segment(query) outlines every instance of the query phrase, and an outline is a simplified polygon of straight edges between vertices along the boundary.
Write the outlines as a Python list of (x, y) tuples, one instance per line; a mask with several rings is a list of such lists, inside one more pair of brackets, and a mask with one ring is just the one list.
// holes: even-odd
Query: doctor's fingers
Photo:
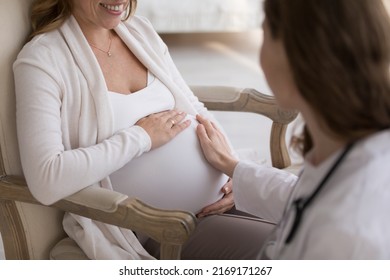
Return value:
[(230, 194), (225, 195), (218, 201), (202, 209), (200, 213), (197, 214), (197, 217), (200, 218), (211, 215), (220, 214), (222, 214), (230, 210), (234, 207), (234, 198), (233, 193), (228, 193)]
[(221, 188), (221, 192), (225, 194), (226, 195), (231, 193), (232, 191), (233, 184), (233, 180), (229, 179), (227, 183)]
[(223, 133), (217, 127), (213, 122), (211, 122), (199, 115), (197, 115), (197, 119), (200, 124), (198, 125), (197, 130), (197, 134), (201, 145), (203, 150), (206, 154), (211, 156), (211, 152), (218, 152), (221, 154), (231, 153), (230, 148), (228, 141)]
[(203, 134), (205, 133), (207, 136), (211, 141), (216, 141), (214, 140), (218, 139), (218, 141), (226, 142), (225, 137), (221, 130), (211, 121), (204, 117), (200, 115), (197, 115), (196, 117), (198, 122), (202, 125), (203, 125), (205, 132), (204, 130)]

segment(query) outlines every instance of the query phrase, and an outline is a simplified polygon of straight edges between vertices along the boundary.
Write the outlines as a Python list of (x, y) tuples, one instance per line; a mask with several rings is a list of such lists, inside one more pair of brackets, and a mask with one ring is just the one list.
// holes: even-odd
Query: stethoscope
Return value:
[(341, 163), (352, 148), (354, 144), (354, 141), (346, 146), (343, 152), (339, 156), (329, 170), (315, 189), (311, 194), (311, 195), (307, 197), (303, 197), (295, 199), (292, 203), (292, 205), (295, 209), (295, 217), (292, 226), (288, 235), (285, 241), (285, 244), (290, 244), (293, 239), (301, 223), (302, 217), (304, 212), (307, 208), (313, 201), (318, 195), (325, 185), (326, 183), (340, 165)]

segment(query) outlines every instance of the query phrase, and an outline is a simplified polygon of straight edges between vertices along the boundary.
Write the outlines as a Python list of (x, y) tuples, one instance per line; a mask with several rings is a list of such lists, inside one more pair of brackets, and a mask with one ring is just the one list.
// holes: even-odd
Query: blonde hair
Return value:
[[(72, 13), (72, 4), (70, 0), (36, 0), (32, 3), (31, 14), (31, 21), (32, 31), (28, 39), (31, 40), (34, 36), (54, 30), (60, 27), (64, 22)], [(126, 15), (123, 20), (127, 20), (135, 11), (137, 4), (137, 0), (130, 0)]]

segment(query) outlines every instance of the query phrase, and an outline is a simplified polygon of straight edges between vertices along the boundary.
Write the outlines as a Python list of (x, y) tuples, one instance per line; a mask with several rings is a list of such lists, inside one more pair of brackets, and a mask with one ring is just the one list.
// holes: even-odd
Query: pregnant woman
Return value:
[[(258, 259), (263, 237), (272, 229), (271, 225), (253, 219), (221, 214), (234, 206), (229, 179), (206, 162), (200, 149), (195, 130), (197, 123), (194, 116), (200, 114), (208, 118), (214, 119), (188, 88), (172, 61), (166, 46), (147, 20), (133, 15), (136, 5), (136, 0), (119, 1), (79, 0), (35, 0), (32, 7), (32, 33), (29, 41), (20, 53), (14, 65), (17, 105), (17, 127), (21, 159), (24, 173), (31, 192), (42, 203), (51, 204), (89, 186), (112, 189), (131, 196), (135, 196), (152, 205), (168, 209), (182, 209), (198, 213), (201, 218), (196, 231), (184, 247), (182, 259)], [(141, 234), (67, 213), (63, 222), (65, 230), (91, 259), (151, 259), (159, 256), (154, 242)]]

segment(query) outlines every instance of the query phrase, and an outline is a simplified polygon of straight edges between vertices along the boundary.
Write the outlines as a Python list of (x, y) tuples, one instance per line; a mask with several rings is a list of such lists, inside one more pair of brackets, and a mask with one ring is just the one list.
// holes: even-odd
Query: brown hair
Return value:
[[(380, 130), (390, 127), (390, 81), (389, 77), (390, 55), (390, 24), (388, 14), (381, 0), (296, 0), (292, 1), (280, 0), (265, 0), (264, 6), (266, 17), (273, 38), (282, 40), (286, 51), (295, 82), (301, 95), (335, 136), (347, 141), (353, 141)], [(303, 133), (302, 144), (304, 154), (312, 147), (310, 133), (306, 128)]]
[[(72, 4), (70, 0), (35, 0), (32, 5), (31, 12), (31, 17), (32, 31), (29, 37), (29, 40), (33, 38), (34, 36), (54, 30), (60, 27), (64, 22), (72, 13)], [(126, 15), (123, 20), (127, 20), (135, 11), (137, 4), (137, 0), (130, 0), (128, 10)]]

